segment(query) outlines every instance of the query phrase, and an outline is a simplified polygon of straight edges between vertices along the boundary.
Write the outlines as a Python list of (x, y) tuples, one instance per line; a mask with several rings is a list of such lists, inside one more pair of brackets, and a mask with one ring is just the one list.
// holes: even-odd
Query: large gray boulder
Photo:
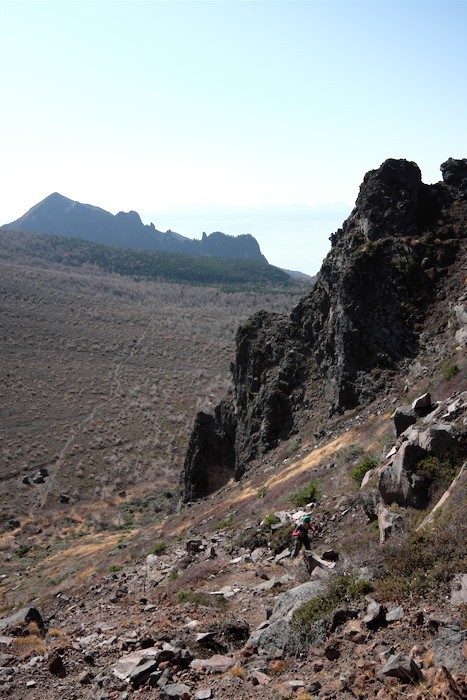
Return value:
[(291, 627), (290, 622), (293, 612), (325, 590), (326, 582), (322, 580), (308, 582), (285, 592), (279, 595), (268, 624), (264, 624), (251, 635), (247, 643), (270, 655), (292, 651), (297, 636), (295, 630)]
[(427, 452), (417, 445), (405, 442), (394, 457), (393, 461), (381, 470), (378, 487), (383, 503), (387, 505), (395, 503), (401, 506), (411, 506), (417, 508), (422, 508), (426, 505), (428, 498), (428, 486), (424, 478), (418, 475), (415, 470), (416, 464), (427, 456)]
[(435, 667), (444, 666), (450, 673), (467, 673), (467, 659), (462, 651), (467, 643), (467, 630), (457, 630), (446, 628), (441, 628), (439, 636), (433, 641), (433, 647), (435, 658)]
[(44, 621), (39, 611), (33, 607), (25, 607), (18, 612), (8, 617), (0, 619), (0, 631), (5, 632), (7, 631), (16, 636), (22, 636), (26, 631), (29, 623), (33, 622), (37, 624), (41, 631), (44, 627)]
[(402, 406), (397, 408), (393, 415), (393, 418), (396, 435), (398, 438), (407, 428), (416, 423), (417, 419), (417, 416), (413, 407), (408, 405), (406, 406)]
[(419, 438), (419, 445), (431, 455), (442, 458), (459, 455), (462, 451), (461, 440), (461, 433), (451, 423), (441, 423), (435, 425), (420, 433)]

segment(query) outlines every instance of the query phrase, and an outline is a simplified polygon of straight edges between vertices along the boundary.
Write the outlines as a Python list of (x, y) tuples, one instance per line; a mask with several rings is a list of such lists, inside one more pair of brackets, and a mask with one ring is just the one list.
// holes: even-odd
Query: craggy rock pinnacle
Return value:
[(424, 321), (450, 268), (456, 261), (464, 241), (467, 216), (467, 160), (450, 159), (441, 165), (444, 181), (434, 185), (423, 185), (419, 167), (411, 161), (390, 159), (365, 175), (354, 209), (341, 228), (331, 236), (331, 249), (323, 262), (314, 287), (293, 310), (289, 318), (259, 311), (237, 331), (235, 361), (232, 365), (233, 393), (218, 406), (213, 416), (197, 416), (180, 481), (182, 500), (187, 501), (204, 496), (233, 477), (239, 480), (250, 461), (264, 454), (296, 431), (307, 410), (307, 421), (321, 419), (368, 402), (383, 390), (388, 376), (404, 362), (417, 354)]

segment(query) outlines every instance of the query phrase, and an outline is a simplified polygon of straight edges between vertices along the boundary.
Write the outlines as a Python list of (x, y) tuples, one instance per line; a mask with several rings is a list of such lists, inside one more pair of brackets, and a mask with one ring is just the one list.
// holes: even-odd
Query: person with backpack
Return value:
[(311, 517), (307, 515), (302, 518), (302, 520), (296, 527), (292, 533), (293, 543), (292, 559), (299, 555), (300, 549), (304, 546), (305, 550), (310, 550), (311, 546), (309, 536), (309, 532), (312, 533), (316, 529), (311, 524)]

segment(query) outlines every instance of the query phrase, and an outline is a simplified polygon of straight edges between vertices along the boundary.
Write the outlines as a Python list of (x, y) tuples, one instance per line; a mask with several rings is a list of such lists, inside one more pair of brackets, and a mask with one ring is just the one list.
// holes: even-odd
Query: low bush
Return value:
[(161, 541), (159, 542), (158, 542), (149, 550), (147, 554), (149, 555), (151, 554), (160, 555), (164, 554), (167, 548), (167, 544), (165, 542)]
[(295, 610), (292, 616), (292, 626), (301, 634), (308, 634), (313, 624), (327, 615), (337, 607), (343, 603), (348, 603), (352, 600), (359, 598), (373, 590), (372, 584), (366, 580), (359, 580), (352, 576), (339, 576), (331, 582), (327, 590)]
[(384, 550), (381, 575), (375, 583), (377, 589), (385, 599), (401, 600), (405, 598), (438, 596), (449, 593), (451, 581), (458, 572), (467, 570), (467, 529), (465, 518), (466, 497), (461, 484), (457, 504), (455, 495), (451, 500), (449, 511), (439, 516), (435, 522), (434, 526), (418, 532), (413, 532), (397, 540), (387, 542)]
[(459, 460), (449, 459), (441, 460), (435, 456), (429, 456), (416, 464), (414, 470), (418, 475), (424, 478), (435, 488), (446, 488), (453, 480), (459, 471), (461, 464)]
[(272, 526), (277, 524), (280, 523), (280, 518), (278, 517), (273, 513), (268, 513), (270, 514), (266, 515), (262, 522), (262, 525), (263, 529), (271, 529)]
[(273, 554), (276, 555), (280, 553), (290, 545), (291, 535), (294, 529), (294, 525), (285, 525), (272, 532), (269, 542), (269, 546)]
[(445, 370), (444, 369), (443, 375), (446, 380), (449, 380), (459, 372), (459, 368), (456, 364), (448, 366)]
[(307, 504), (318, 500), (321, 495), (317, 480), (312, 480), (309, 484), (297, 490), (292, 494), (291, 499), (296, 507), (301, 507)]
[(182, 603), (187, 602), (206, 607), (224, 610), (226, 609), (228, 604), (223, 595), (214, 595), (203, 592), (191, 592), (184, 590), (180, 590), (177, 595), (177, 602)]
[(376, 458), (369, 455), (366, 455), (362, 460), (350, 473), (350, 477), (359, 485), (360, 485), (366, 473), (371, 470), (378, 466), (378, 461)]

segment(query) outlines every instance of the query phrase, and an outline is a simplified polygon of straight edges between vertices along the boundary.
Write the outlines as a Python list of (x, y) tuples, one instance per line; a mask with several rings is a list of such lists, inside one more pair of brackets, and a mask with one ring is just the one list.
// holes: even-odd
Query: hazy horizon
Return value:
[[(301, 204), (311, 207), (345, 201), (352, 208), (365, 173), (380, 166), (387, 158), (404, 158), (418, 163), (425, 183), (440, 181), (439, 165), (450, 157), (463, 158), (467, 144), (467, 91), (464, 71), (467, 64), (467, 3), (448, 0), (359, 0), (156, 1), (139, 2), (91, 0), (54, 2), (45, 0), (4, 0), (0, 2), (0, 87), (4, 105), (0, 119), (0, 135), (2, 152), (0, 221), (11, 222), (54, 191), (110, 211), (154, 212), (187, 202), (245, 207)], [(325, 249), (328, 234), (297, 229), (292, 246), (287, 242), (280, 253), (284, 268), (294, 269), (297, 249)], [(275, 236), (252, 230), (269, 257), (276, 263)]]

